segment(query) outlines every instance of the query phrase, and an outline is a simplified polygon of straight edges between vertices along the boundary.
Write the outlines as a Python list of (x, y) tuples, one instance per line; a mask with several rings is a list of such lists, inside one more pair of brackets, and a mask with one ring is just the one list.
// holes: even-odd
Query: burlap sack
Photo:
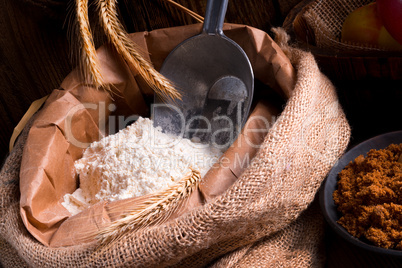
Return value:
[[(299, 15), (304, 21), (305, 27), (312, 31), (309, 34), (311, 40), (306, 40), (319, 48), (326, 49), (336, 50), (340, 51), (359, 52), (359, 53), (373, 51), (385, 51), (393, 49), (378, 47), (370, 44), (349, 42), (342, 41), (341, 38), (342, 26), (347, 16), (352, 12), (358, 8), (373, 2), (372, 0), (321, 0), (319, 1), (313, 1), (305, 6)], [(304, 41), (306, 33), (297, 33), (295, 34), (299, 34)], [(300, 17), (296, 19), (300, 21)]]
[[(147, 197), (130, 198), (111, 202), (100, 202), (78, 214), (73, 216), (62, 206), (61, 201), (66, 193), (72, 193), (78, 186), (78, 177), (72, 163), (82, 157), (83, 150), (92, 142), (100, 139), (103, 135), (113, 133), (120, 124), (121, 119), (125, 120), (138, 116), (149, 116), (149, 99), (153, 99), (153, 92), (134, 68), (129, 68), (119, 54), (108, 45), (104, 45), (97, 50), (97, 54), (104, 80), (116, 94), (111, 95), (102, 90), (97, 90), (76, 71), (69, 74), (60, 85), (60, 89), (54, 90), (40, 111), (29, 132), (25, 145), (20, 170), (20, 208), (22, 219), (29, 232), (40, 242), (51, 247), (71, 246), (93, 241), (88, 233), (94, 234), (122, 217)], [(204, 176), (201, 182), (202, 195), (197, 189), (189, 199), (192, 207), (200, 205), (225, 191), (241, 174), (249, 164), (263, 140), (270, 123), (265, 126), (264, 122), (260, 122), (261, 128), (255, 125), (261, 116), (268, 121), (279, 113), (271, 109), (275, 96), (269, 97), (275, 90), (283, 95), (289, 96), (294, 85), (295, 71), (288, 58), (266, 33), (257, 29), (240, 25), (226, 24), (224, 28), (225, 34), (241, 45), (251, 60), (256, 79), (269, 86), (256, 86), (252, 112), (256, 116), (248, 120), (244, 127), (250, 126), (264, 131), (254, 134), (254, 129), (240, 136), (225, 153), (232, 151), (228, 166), (224, 163), (212, 169), (214, 174)], [(138, 50), (151, 61), (155, 68), (159, 68), (169, 52), (185, 39), (200, 33), (202, 24), (156, 30), (148, 33), (138, 32), (131, 35), (132, 40), (139, 46)], [(281, 100), (275, 110), (280, 111)], [(191, 209), (186, 206), (179, 211)], [(263, 106), (262, 101), (269, 104)]]
[[(227, 191), (209, 203), (163, 225), (140, 230), (112, 243), (103, 251), (94, 255), (96, 243), (54, 249), (44, 246), (30, 235), (23, 224), (19, 212), (19, 170), (23, 148), (29, 126), (25, 130), (14, 149), (6, 161), (0, 173), (0, 213), (1, 263), (8, 268), (27, 265), (35, 267), (80, 267), (84, 266), (99, 267), (121, 266), (132, 267), (163, 267), (167, 266), (198, 267), (213, 265), (217, 267), (281, 266), (288, 267), (318, 266), (322, 264), (322, 257), (319, 253), (321, 248), (322, 228), (321, 218), (313, 202), (316, 193), (324, 177), (346, 148), (350, 135), (350, 129), (339, 103), (333, 85), (319, 70), (311, 54), (287, 46), (284, 38), (277, 40), (297, 70), (297, 80), (293, 92), (280, 116), (266, 136), (262, 147), (258, 152), (251, 165)], [(284, 33), (279, 33), (279, 37), (284, 37)]]

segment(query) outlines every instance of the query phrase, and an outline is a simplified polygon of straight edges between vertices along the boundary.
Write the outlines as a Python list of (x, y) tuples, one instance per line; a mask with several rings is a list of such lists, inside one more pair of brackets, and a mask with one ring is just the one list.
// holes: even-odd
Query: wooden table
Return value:
[(325, 239), (326, 243), (326, 262), (325, 267), (330, 268), (397, 268), (402, 267), (402, 258), (399, 258), (381, 255), (374, 253), (365, 251), (347, 242), (327, 226), (326, 231), (326, 235)]

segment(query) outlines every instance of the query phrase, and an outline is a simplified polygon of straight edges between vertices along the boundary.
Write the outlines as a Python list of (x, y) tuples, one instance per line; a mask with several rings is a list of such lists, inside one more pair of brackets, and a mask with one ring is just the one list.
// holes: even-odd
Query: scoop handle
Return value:
[(208, 0), (206, 8), (206, 13), (204, 19), (203, 29), (203, 33), (206, 33), (212, 35), (218, 34), (219, 35), (223, 35), (223, 31), (222, 29), (224, 21), (228, 3), (228, 0)]

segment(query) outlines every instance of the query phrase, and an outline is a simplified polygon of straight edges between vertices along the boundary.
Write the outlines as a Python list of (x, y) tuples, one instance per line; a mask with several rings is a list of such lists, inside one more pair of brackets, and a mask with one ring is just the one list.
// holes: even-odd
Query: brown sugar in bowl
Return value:
[(402, 131), (396, 131), (377, 136), (367, 140), (351, 148), (333, 167), (324, 182), (320, 190), (320, 205), (324, 216), (330, 227), (339, 235), (348, 242), (365, 250), (395, 257), (402, 257), (402, 250), (383, 248), (385, 247), (376, 246), (371, 242), (363, 238), (357, 238), (348, 232), (339, 222), (339, 221), (343, 215), (338, 209), (333, 197), (338, 185), (337, 185), (339, 178), (338, 174), (351, 162), (361, 155), (365, 158), (369, 151), (373, 149), (376, 150), (384, 149), (392, 144), (398, 144), (402, 143)]

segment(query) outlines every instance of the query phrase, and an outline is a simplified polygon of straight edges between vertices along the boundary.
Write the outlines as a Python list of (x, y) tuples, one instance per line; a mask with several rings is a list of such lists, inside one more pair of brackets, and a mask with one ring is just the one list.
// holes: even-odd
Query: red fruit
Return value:
[(377, 0), (377, 6), (379, 15), (384, 24), (384, 25), (387, 30), (395, 40), (402, 44), (402, 0)]
[(378, 3), (374, 2), (363, 6), (355, 10), (349, 14), (343, 23), (341, 38), (343, 42), (351, 42), (357, 44), (368, 44), (377, 47), (393, 50), (402, 50), (402, 45), (397, 42), (390, 34), (384, 26), (383, 22), (378, 13), (377, 4)]

